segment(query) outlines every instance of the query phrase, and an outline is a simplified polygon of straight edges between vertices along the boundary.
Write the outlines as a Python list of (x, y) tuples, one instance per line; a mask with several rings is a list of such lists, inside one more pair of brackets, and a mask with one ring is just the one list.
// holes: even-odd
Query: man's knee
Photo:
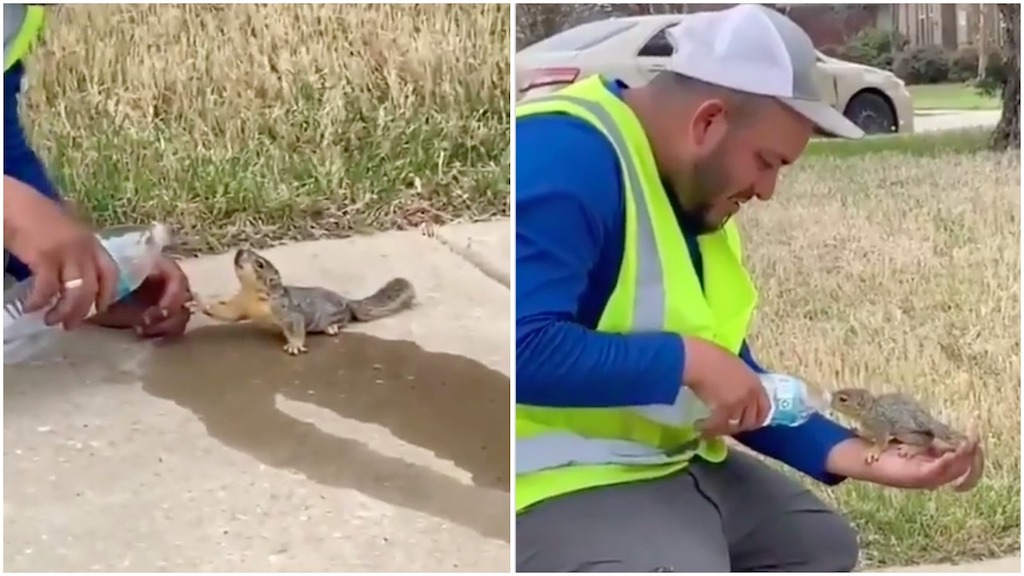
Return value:
[(858, 562), (860, 550), (856, 531), (847, 519), (835, 512), (822, 512), (808, 516), (808, 521), (802, 534), (794, 536), (798, 542), (802, 539), (803, 554), (806, 559), (798, 569), (802, 571), (819, 572), (853, 572)]
[(766, 519), (756, 530), (739, 541), (732, 550), (733, 570), (743, 572), (783, 571), (790, 572), (851, 572), (856, 567), (859, 551), (856, 532), (846, 519), (823, 505), (817, 506), (812, 505), (791, 511), (774, 521)]

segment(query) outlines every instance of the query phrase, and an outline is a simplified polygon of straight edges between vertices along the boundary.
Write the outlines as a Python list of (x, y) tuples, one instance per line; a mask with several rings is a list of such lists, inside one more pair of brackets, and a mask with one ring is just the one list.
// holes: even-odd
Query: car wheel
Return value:
[(885, 98), (878, 94), (870, 92), (864, 92), (854, 96), (845, 108), (844, 115), (858, 126), (867, 134), (890, 134), (896, 132), (896, 123), (895, 112)]

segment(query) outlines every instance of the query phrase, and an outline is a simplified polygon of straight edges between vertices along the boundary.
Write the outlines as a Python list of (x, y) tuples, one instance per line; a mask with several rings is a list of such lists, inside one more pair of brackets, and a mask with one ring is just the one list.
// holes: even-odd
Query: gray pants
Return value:
[(713, 464), (697, 459), (681, 472), (653, 480), (589, 489), (545, 501), (521, 513), (516, 520), (516, 572), (776, 572), (852, 572), (859, 553), (856, 534), (849, 523), (797, 482), (747, 454), (734, 449), (723, 463)]

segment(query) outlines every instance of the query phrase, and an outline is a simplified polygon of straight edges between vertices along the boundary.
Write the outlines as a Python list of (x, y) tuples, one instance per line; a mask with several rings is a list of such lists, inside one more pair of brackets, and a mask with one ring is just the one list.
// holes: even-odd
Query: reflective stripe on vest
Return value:
[[(699, 442), (689, 443), (669, 453), (641, 443), (623, 440), (588, 438), (569, 432), (560, 432), (516, 440), (516, 475), (569, 465), (623, 464), (630, 465), (655, 465), (688, 460), (699, 447)], [(643, 195), (642, 181), (633, 162), (623, 161), (622, 166), (637, 213), (637, 288), (632, 305), (634, 331), (663, 331), (665, 310), (664, 276), (647, 203)], [(688, 388), (682, 386), (674, 404), (628, 407), (655, 422), (674, 427), (689, 426), (708, 412)], [(622, 158), (629, 159), (627, 142), (618, 125), (601, 105), (579, 97), (556, 94), (531, 100), (523, 104), (559, 101), (569, 102), (593, 115)]]
[(700, 448), (700, 440), (694, 440), (668, 453), (637, 442), (609, 439), (592, 439), (569, 433), (557, 433), (516, 440), (516, 476), (566, 466), (615, 464), (624, 465), (656, 465), (688, 461)]
[(42, 31), (45, 20), (45, 8), (41, 5), (17, 4), (4, 4), (4, 68), (5, 72), (28, 54)]
[[(633, 162), (622, 162), (625, 174), (634, 203), (637, 209), (638, 263), (637, 278), (638, 288), (632, 305), (634, 330), (639, 331), (659, 331), (663, 329), (665, 306), (664, 277), (658, 252), (652, 223), (646, 202), (642, 195), (642, 182)], [(529, 100), (529, 104), (553, 101), (566, 101), (578, 106), (595, 116), (621, 157), (629, 157), (623, 152), (629, 150), (625, 138), (618, 126), (603, 107), (585, 99), (567, 95), (552, 95)]]

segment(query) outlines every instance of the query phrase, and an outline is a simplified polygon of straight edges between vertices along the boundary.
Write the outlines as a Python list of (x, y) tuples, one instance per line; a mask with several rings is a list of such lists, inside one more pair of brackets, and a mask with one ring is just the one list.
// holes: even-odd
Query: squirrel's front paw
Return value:
[(436, 226), (432, 223), (428, 221), (425, 221), (418, 226), (419, 232), (424, 236), (430, 238), (436, 238)]
[(883, 449), (878, 447), (871, 447), (867, 452), (865, 456), (865, 464), (872, 465), (880, 460)]
[(283, 347), (283, 349), (287, 354), (295, 356), (308, 352), (307, 346), (298, 343), (288, 342)]

